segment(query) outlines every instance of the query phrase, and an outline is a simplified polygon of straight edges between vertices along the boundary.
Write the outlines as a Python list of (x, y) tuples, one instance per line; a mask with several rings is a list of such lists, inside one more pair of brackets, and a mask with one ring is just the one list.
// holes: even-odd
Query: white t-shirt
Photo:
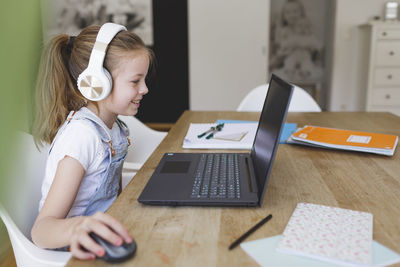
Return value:
[[(82, 215), (86, 209), (89, 202), (92, 196), (100, 186), (102, 176), (106, 170), (109, 163), (107, 151), (110, 146), (106, 143), (102, 142), (101, 137), (91, 122), (85, 119), (73, 120), (67, 125), (62, 133), (57, 137), (46, 163), (45, 177), (43, 181), (41, 190), (42, 196), (39, 205), (39, 211), (40, 211), (46, 199), (52, 183), (54, 179), (58, 164), (66, 155), (79, 161), (85, 170), (85, 174), (83, 178), (75, 200), (66, 218)], [(104, 127), (111, 137), (114, 143), (120, 143), (121, 138), (120, 128), (116, 122), (111, 129)]]

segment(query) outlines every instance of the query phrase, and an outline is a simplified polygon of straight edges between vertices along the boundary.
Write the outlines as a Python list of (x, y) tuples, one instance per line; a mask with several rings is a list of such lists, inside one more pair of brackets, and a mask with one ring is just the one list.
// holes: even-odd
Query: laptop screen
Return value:
[(279, 141), (281, 130), (285, 122), (286, 116), (292, 93), (293, 86), (284, 81), (272, 74), (266, 98), (260, 118), (258, 127), (251, 152), (251, 157), (253, 162), (258, 189), (258, 196), (260, 200), (260, 206), (265, 192), (265, 187), (269, 177)]

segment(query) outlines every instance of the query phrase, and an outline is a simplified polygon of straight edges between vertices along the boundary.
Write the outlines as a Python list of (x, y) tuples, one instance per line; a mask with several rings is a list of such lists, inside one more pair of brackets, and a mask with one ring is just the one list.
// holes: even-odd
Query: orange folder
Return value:
[(389, 155), (393, 155), (393, 154), (398, 142), (398, 136), (393, 135), (374, 133), (357, 131), (311, 126), (305, 126), (292, 134), (291, 138), (294, 143), (300, 143), (321, 146), (331, 148), (351, 150)]

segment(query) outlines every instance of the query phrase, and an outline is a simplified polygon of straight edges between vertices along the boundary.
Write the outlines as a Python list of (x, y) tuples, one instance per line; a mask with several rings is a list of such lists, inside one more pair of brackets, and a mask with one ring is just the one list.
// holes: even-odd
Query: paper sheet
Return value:
[(222, 129), (222, 131), (216, 133), (214, 137), (223, 136), (240, 136), (245, 133), (243, 137), (238, 141), (230, 140), (226, 140), (214, 138), (207, 139), (204, 137), (198, 139), (198, 135), (202, 133), (207, 131), (211, 127), (217, 125), (214, 123), (191, 123), (186, 136), (183, 143), (183, 148), (202, 149), (244, 149), (248, 150), (252, 147), (254, 139), (258, 124), (256, 123), (226, 123)]
[[(304, 257), (285, 254), (276, 251), (276, 248), (281, 239), (282, 235), (278, 235), (267, 238), (246, 242), (245, 242), (240, 245), (243, 250), (257, 262), (260, 266), (279, 267), (290, 267), (294, 266), (299, 267), (329, 267), (338, 266), (338, 265), (324, 261), (317, 260)], [(377, 242), (373, 240), (372, 247), (373, 254), (372, 261), (372, 266), (386, 266), (400, 262), (400, 255)]]
[[(215, 123), (191, 123), (183, 143), (183, 148), (196, 149), (243, 149), (250, 150), (253, 144), (258, 124), (256, 121), (223, 120), (219, 120)], [(196, 136), (208, 130), (211, 126), (215, 126), (221, 123), (225, 123), (223, 129), (215, 135), (218, 138), (205, 139), (205, 137), (199, 138)], [(285, 123), (280, 138), (280, 143), (286, 143), (287, 139), (296, 129), (297, 123)]]
[[(295, 123), (285, 123), (281, 133), (280, 140), (279, 144), (280, 143), (282, 144), (287, 143), (288, 138), (295, 132), (297, 128), (297, 124)], [(252, 121), (234, 120), (227, 120), (221, 119), (216, 121), (217, 124), (224, 123), (254, 123), (258, 124), (258, 122), (256, 121)]]

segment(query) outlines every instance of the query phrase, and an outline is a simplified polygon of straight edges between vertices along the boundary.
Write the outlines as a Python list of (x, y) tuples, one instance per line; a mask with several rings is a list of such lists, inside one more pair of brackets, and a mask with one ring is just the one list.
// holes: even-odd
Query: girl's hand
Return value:
[(133, 241), (129, 233), (121, 223), (109, 215), (101, 212), (98, 212), (92, 216), (84, 217), (76, 223), (72, 229), (72, 232), (70, 238), (70, 250), (73, 256), (82, 260), (95, 259), (96, 256), (100, 257), (104, 256), (105, 252), (104, 248), (94, 241), (89, 235), (90, 232), (93, 232), (114, 245), (119, 246), (123, 244), (123, 242), (130, 243)]

